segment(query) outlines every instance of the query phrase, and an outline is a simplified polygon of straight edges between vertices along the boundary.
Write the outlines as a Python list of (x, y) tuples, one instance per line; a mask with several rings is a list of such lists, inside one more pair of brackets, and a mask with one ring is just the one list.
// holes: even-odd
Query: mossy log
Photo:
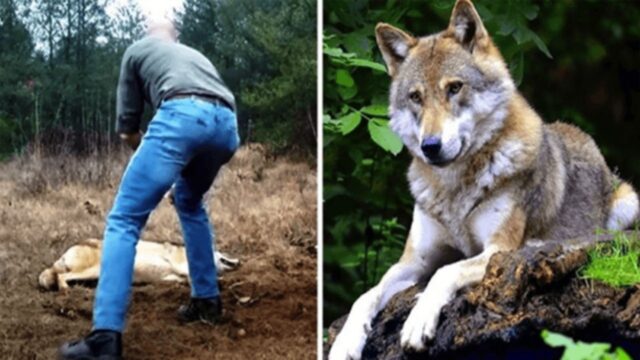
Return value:
[[(460, 290), (452, 302), (443, 308), (435, 336), (424, 353), (410, 354), (402, 351), (399, 339), (402, 326), (416, 300), (415, 296), (426, 284), (420, 284), (397, 294), (374, 320), (363, 353), (363, 359), (526, 359), (559, 358), (563, 350), (550, 348), (542, 343), (540, 333), (544, 329), (560, 332), (584, 341), (604, 341), (622, 347), (634, 357), (640, 355), (640, 285), (616, 288), (602, 283), (578, 278), (577, 272), (588, 260), (587, 250), (597, 241), (607, 240), (607, 236), (562, 241), (539, 242), (516, 251), (495, 254), (489, 262), (485, 276), (480, 283)], [(325, 355), (337, 333), (344, 323), (344, 317), (332, 323), (329, 332), (329, 340), (325, 347)]]

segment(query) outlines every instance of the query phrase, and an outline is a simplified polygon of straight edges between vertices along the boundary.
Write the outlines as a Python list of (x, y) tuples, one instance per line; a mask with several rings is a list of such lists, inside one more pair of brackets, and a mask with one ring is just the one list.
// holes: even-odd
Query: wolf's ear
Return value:
[(454, 7), (447, 32), (453, 35), (454, 37), (463, 47), (472, 52), (477, 45), (485, 42), (488, 38), (488, 34), (479, 15), (470, 0), (458, 0)]
[(411, 48), (417, 44), (417, 39), (403, 31), (388, 24), (384, 23), (379, 23), (376, 27), (376, 40), (379, 48), (387, 65), (389, 75), (392, 76), (397, 72), (397, 69), (407, 56)]

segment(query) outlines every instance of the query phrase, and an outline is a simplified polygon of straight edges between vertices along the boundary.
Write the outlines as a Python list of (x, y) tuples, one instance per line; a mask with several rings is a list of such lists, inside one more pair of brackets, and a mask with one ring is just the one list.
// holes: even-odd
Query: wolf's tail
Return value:
[(632, 226), (636, 221), (640, 220), (640, 204), (638, 195), (630, 184), (621, 180), (616, 177), (618, 185), (611, 196), (607, 226), (607, 230), (625, 230)]
[(49, 290), (53, 290), (57, 282), (57, 274), (54, 269), (55, 268), (49, 268), (42, 271), (42, 272), (39, 277), (39, 285), (44, 289)]

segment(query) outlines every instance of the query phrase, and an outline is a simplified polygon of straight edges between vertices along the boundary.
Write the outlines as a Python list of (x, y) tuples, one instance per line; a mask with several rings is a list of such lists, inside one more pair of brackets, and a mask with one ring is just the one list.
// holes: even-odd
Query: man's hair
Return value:
[(146, 22), (146, 29), (147, 35), (156, 36), (166, 37), (171, 39), (175, 41), (178, 39), (179, 33), (175, 22), (167, 18), (163, 17), (164, 18), (149, 18)]

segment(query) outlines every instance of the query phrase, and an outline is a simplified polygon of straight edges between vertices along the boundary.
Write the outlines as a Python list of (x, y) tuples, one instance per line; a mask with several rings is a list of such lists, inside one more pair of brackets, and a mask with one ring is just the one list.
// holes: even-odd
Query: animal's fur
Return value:
[[(529, 239), (564, 239), (592, 233), (599, 228), (616, 230), (628, 227), (639, 215), (638, 196), (631, 186), (617, 178), (610, 170), (594, 141), (575, 126), (561, 123), (546, 125), (516, 89), (503, 58), (489, 36), (470, 0), (457, 0), (448, 28), (434, 35), (417, 38), (387, 24), (378, 24), (375, 35), (392, 79), (390, 94), (390, 126), (399, 135), (414, 158), (408, 172), (410, 189), (415, 199), (413, 220), (404, 253), (399, 262), (391, 267), (378, 284), (360, 297), (354, 304), (343, 328), (332, 345), (330, 360), (359, 359), (372, 320), (394, 294), (415, 284), (422, 278), (430, 279), (404, 324), (401, 334), (401, 344), (406, 349), (421, 351), (434, 335), (441, 308), (452, 298), (458, 289), (482, 280), (489, 257), (495, 252), (516, 249)], [(441, 148), (435, 156), (422, 149), (424, 139), (441, 139)]]
[[(134, 266), (134, 283), (148, 283), (164, 281), (171, 281), (184, 282), (188, 281), (188, 265), (184, 246), (167, 243), (160, 243), (140, 240), (136, 248), (136, 256)], [(97, 280), (100, 272), (100, 263), (102, 248), (102, 241), (95, 239), (89, 239), (71, 247), (49, 268), (44, 270), (39, 277), (39, 285), (45, 289), (52, 290), (56, 288), (63, 291), (69, 288), (68, 281), (80, 281)], [(217, 251), (214, 253), (215, 263), (218, 274), (238, 267), (239, 261)]]

